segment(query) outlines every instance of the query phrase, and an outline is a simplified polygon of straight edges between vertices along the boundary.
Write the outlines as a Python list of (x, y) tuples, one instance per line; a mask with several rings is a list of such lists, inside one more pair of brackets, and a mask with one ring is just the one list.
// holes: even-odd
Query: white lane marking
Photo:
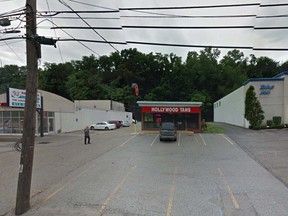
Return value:
[(180, 132), (178, 135), (178, 146), (180, 146)]
[(232, 145), (233, 145), (233, 142), (229, 139), (223, 134), (218, 134), (221, 136), (225, 139)]
[(153, 145), (158, 137), (159, 137), (159, 133), (154, 139), (151, 144), (152, 147)]
[(136, 135), (135, 135), (131, 137), (126, 141), (119, 146), (122, 147), (126, 144), (132, 139), (136, 137)]
[(199, 134), (205, 146), (207, 146), (207, 145), (204, 139), (201, 134)]

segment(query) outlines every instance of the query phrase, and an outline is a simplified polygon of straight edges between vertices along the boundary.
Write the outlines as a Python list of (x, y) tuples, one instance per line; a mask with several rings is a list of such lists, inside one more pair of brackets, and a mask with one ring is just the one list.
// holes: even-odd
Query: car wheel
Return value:
[(105, 127), (105, 130), (109, 130), (109, 128), (107, 127)]
[(92, 130), (94, 130), (94, 127), (92, 126), (89, 128)]

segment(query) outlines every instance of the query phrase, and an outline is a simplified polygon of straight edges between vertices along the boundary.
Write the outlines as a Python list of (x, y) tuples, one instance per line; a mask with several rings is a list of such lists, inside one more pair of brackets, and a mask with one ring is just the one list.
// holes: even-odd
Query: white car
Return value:
[(101, 122), (99, 122), (95, 124), (91, 124), (90, 127), (91, 130), (111, 130), (116, 129), (116, 125), (114, 124), (109, 123), (105, 121)]
[(123, 127), (129, 127), (130, 125), (129, 121), (121, 121), (122, 128)]

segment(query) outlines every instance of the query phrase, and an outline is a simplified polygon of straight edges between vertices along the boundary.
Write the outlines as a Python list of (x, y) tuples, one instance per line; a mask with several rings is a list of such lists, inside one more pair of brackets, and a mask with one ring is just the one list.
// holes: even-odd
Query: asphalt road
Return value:
[[(136, 134), (134, 128), (123, 128), (113, 131), (92, 131), (92, 145), (83, 145), (83, 136), (82, 132), (54, 135), (36, 139), (35, 155), (33, 173), (31, 208), (24, 216), (46, 216), (50, 215), (65, 216), (77, 215), (134, 216), (148, 215), (185, 216), (189, 215), (210, 216), (226, 215), (237, 216), (269, 216), (286, 216), (288, 211), (288, 191), (285, 179), (287, 180), (287, 151), (288, 139), (287, 130), (252, 131), (228, 125), (221, 125), (225, 130), (225, 134), (179, 134), (177, 142), (160, 142), (157, 134)], [(17, 183), (17, 176), (20, 154), (9, 150), (11, 143), (1, 143), (0, 152), (1, 169), (0, 180), (1, 189), (0, 215), (13, 215)]]

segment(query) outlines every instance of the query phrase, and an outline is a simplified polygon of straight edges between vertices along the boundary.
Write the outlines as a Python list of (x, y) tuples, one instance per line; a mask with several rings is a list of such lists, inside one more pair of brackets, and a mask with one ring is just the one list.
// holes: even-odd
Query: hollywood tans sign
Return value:
[(142, 108), (142, 112), (155, 113), (199, 113), (200, 111), (200, 107), (186, 107), (168, 106), (167, 107), (153, 106), (151, 107), (145, 106), (143, 107)]

